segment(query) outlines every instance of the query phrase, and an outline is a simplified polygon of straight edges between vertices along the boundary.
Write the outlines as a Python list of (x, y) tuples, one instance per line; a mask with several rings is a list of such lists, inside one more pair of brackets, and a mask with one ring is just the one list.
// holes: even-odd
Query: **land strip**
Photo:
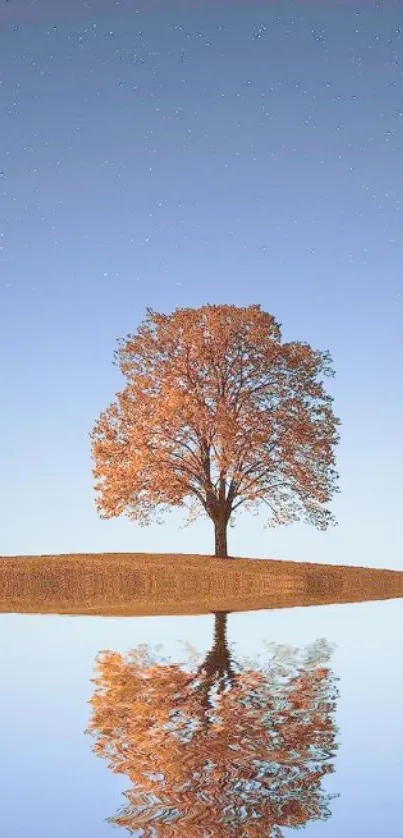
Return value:
[(239, 611), (345, 603), (403, 597), (403, 572), (383, 569), (242, 558), (219, 559), (206, 555), (122, 553), (76, 554), (0, 557), (0, 613), (74, 614), (79, 615), (126, 616), (203, 614), (219, 611)]

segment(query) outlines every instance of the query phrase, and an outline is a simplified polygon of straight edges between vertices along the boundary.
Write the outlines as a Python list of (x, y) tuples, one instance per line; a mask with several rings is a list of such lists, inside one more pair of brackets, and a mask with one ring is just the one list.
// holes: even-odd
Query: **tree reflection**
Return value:
[(193, 655), (187, 668), (163, 659), (143, 645), (132, 650), (126, 658), (116, 652), (104, 651), (97, 656), (91, 717), (87, 731), (95, 736), (94, 753), (109, 760), (110, 770), (129, 776), (132, 786), (124, 793), (128, 804), (108, 821), (140, 836), (264, 836), (280, 838), (284, 827), (302, 827), (312, 820), (324, 820), (330, 816), (329, 803), (333, 796), (322, 790), (322, 779), (334, 770), (331, 760), (336, 752), (334, 714), (337, 697), (336, 680), (328, 665), (331, 650), (326, 641), (318, 641), (303, 651), (272, 645), (265, 661), (244, 659), (235, 663), (229, 648), (226, 633), (226, 613), (215, 614), (215, 638), (212, 648), (201, 662)]

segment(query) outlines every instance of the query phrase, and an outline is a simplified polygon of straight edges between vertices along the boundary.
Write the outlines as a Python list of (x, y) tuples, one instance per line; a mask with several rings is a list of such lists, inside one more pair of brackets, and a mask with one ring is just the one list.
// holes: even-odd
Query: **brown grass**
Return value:
[(120, 553), (0, 557), (0, 612), (79, 614), (113, 616), (211, 613), (215, 611), (239, 611), (362, 601), (403, 597), (403, 572), (359, 567), (238, 558), (220, 559), (204, 555)]

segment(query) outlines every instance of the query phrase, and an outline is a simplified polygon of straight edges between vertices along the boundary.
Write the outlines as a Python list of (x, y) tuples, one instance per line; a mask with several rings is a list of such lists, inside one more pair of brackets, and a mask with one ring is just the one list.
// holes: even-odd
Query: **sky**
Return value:
[(283, 340), (300, 340), (331, 353), (337, 377), (326, 381), (341, 423), (337, 459), (341, 490), (331, 505), (339, 526), (322, 533), (304, 524), (265, 530), (266, 508), (255, 517), (245, 512), (229, 532), (230, 554), (402, 569), (403, 255), (402, 221), (403, 153), (403, 4), (399, 2), (187, 2), (87, 0), (53, 4), (48, 0), (0, 0), (0, 244), (1, 440), (0, 555), (111, 551), (213, 553), (213, 527), (205, 518), (184, 529), (182, 512), (168, 514), (165, 524), (142, 528), (127, 519), (101, 520), (95, 510), (89, 432), (125, 381), (112, 363), (116, 340), (136, 330), (149, 307), (162, 312), (208, 304), (260, 305), (282, 324)]

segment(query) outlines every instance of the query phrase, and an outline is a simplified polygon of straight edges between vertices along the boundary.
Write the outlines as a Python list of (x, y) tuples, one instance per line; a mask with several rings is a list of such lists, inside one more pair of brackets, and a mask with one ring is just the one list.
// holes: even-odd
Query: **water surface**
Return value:
[(382, 835), (402, 837), (403, 723), (401, 719), (403, 600), (364, 603), (201, 616), (117, 618), (10, 614), (0, 616), (3, 642), (1, 648), (0, 734), (3, 750), (0, 834), (12, 838), (35, 834), (44, 838), (105, 838), (109, 835), (243, 835), (292, 836), (298, 826), (305, 826), (305, 836)]

